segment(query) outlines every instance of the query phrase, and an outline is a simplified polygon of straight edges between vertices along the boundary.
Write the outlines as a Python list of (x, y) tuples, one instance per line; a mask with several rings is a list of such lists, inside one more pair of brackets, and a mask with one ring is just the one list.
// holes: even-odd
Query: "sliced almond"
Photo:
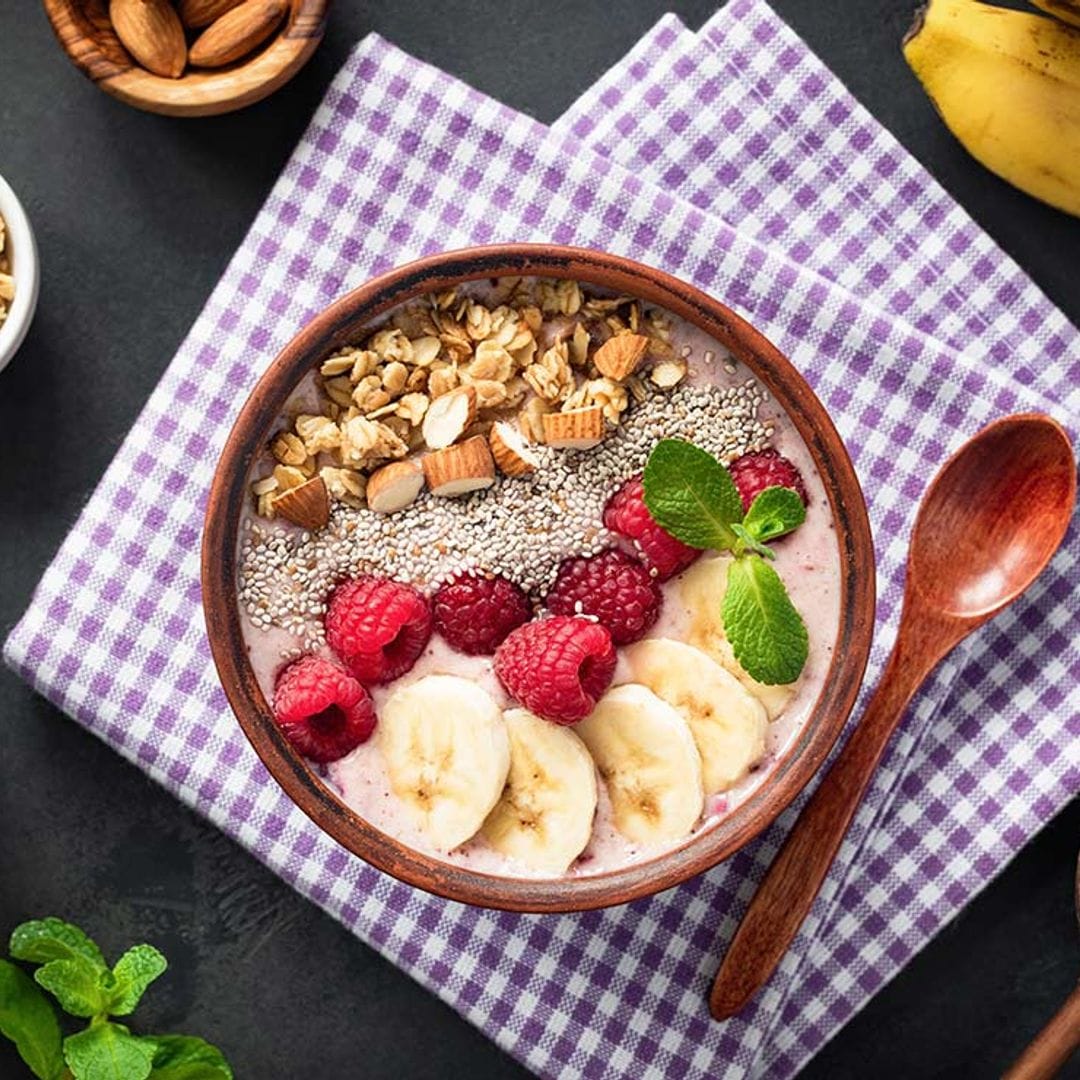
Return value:
[(526, 444), (524, 438), (518, 429), (503, 420), (494, 424), (488, 436), (490, 449), (495, 462), (500, 470), (507, 476), (515, 477), (532, 473), (539, 466), (539, 461)]
[(287, 0), (245, 0), (214, 21), (199, 37), (191, 47), (188, 58), (193, 66), (215, 68), (228, 64), (252, 51), (275, 31), (289, 5)]
[(329, 522), (330, 504), (326, 484), (320, 475), (296, 487), (291, 488), (273, 500), (273, 509), (283, 517), (304, 529), (314, 531), (322, 528)]
[(545, 414), (541, 417), (545, 444), (556, 448), (573, 449), (588, 449), (597, 445), (604, 437), (605, 429), (603, 409), (597, 405), (560, 412)]
[(425, 481), (424, 469), (419, 460), (410, 458), (390, 463), (370, 474), (367, 481), (366, 496), (368, 505), (372, 510), (383, 513), (394, 513), (413, 503), (423, 489)]
[(603, 375), (616, 380), (620, 380), (632, 374), (645, 356), (649, 346), (649, 338), (642, 335), (631, 333), (620, 333), (607, 340), (596, 352), (593, 358), (596, 367)]
[(433, 450), (440, 450), (450, 446), (458, 439), (473, 421), (477, 407), (477, 394), (473, 386), (463, 386), (444, 394), (432, 402), (423, 419), (422, 432), (426, 445)]
[(476, 435), (459, 444), (434, 451), (423, 458), (423, 469), (432, 494), (454, 497), (492, 486), (495, 476), (495, 465), (486, 438)]

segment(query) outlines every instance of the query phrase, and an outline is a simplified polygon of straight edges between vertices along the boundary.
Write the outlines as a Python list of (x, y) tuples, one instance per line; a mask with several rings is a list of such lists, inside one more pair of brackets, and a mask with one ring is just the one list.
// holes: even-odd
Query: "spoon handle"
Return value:
[(937, 662), (917, 647), (909, 652), (903, 630), (878, 686), (856, 728), (805, 808), (758, 888), (727, 951), (711, 991), (709, 1009), (717, 1020), (737, 1014), (772, 974), (798, 932), (836, 856), (854, 814), (888, 742), (911, 698)]
[(1006, 1073), (1002, 1080), (1049, 1080), (1056, 1075), (1080, 1045), (1080, 985), (1066, 1000), (1059, 1010)]

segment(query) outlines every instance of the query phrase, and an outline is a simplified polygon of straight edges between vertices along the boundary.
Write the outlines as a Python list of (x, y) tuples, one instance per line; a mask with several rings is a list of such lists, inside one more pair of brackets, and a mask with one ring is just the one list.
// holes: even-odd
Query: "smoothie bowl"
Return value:
[(463, 902), (524, 911), (571, 911), (619, 903), (676, 885), (730, 855), (773, 821), (821, 765), (853, 705), (868, 655), (874, 608), (874, 559), (862, 495), (842, 442), (814, 393), (775, 348), (723, 305), (665, 274), (615, 256), (567, 247), (511, 245), (436, 255), (384, 275), (349, 294), (315, 318), (278, 356), (248, 399), (226, 444), (211, 490), (203, 542), (203, 592), (211, 648), (229, 701), (260, 757), (291, 798), (331, 836), (373, 865), (414, 885)]

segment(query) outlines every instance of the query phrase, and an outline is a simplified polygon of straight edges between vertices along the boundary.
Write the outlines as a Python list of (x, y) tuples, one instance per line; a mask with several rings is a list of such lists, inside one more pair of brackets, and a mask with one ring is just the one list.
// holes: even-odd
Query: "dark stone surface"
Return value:
[[(552, 119), (672, 5), (696, 28), (716, 2), (613, 4), (599, 0), (434, 4), (338, 1), (327, 39), (305, 71), (272, 99), (238, 115), (183, 123), (136, 112), (108, 99), (77, 75), (54, 42), (38, 3), (0, 0), (0, 170), (27, 203), (41, 247), (44, 289), (37, 319), (22, 352), (0, 379), (0, 628), (9, 627), (24, 609), (37, 579), (205, 300), (351, 43), (371, 29), (542, 120)], [(0, 677), (0, 933), (24, 918), (57, 912), (87, 926), (111, 953), (149, 935), (173, 963), (140, 1012), (139, 1027), (195, 1031), (225, 1047), (240, 1077), (524, 1076), (499, 1050), (234, 846), (5, 672)], [(814, 1078), (993, 1077), (1018, 1052), (1075, 982), (1078, 966), (1070, 886), (1080, 827), (1080, 805), (1073, 805), (1006, 870), (1003, 876), (822, 1052), (804, 1074)], [(1076, 280), (1080, 224), (1013, 191), (969, 160), (936, 119), (897, 51), (914, 0), (787, 0), (778, 6), (854, 90), (1072, 317), (1080, 317)], [(0, 1076), (20, 1076), (17, 1060), (0, 1046)]]

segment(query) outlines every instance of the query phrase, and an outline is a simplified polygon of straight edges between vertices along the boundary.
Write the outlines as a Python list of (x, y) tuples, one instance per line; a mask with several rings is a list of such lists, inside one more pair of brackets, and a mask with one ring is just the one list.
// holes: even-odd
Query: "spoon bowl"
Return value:
[(1060, 545), (1068, 525), (1076, 490), (1076, 466), (1068, 437), (1059, 424), (1040, 414), (1017, 414), (995, 422), (962, 447), (939, 472), (921, 505), (912, 539), (908, 567), (909, 585), (914, 588), (911, 600), (957, 618), (984, 621), (1026, 590)]
[(1076, 466), (1068, 436), (1058, 423), (1040, 414), (1018, 414), (993, 422), (962, 446), (937, 473), (920, 505), (910, 546), (903, 608), (896, 642), (880, 681), (851, 737), (801, 814), (751, 902), (725, 956), (709, 997), (712, 1016), (723, 1020), (737, 1013), (769, 978), (796, 935), (834, 861), (850, 823), (881, 758), (913, 695), (941, 660), (967, 635), (1022, 594), (1049, 562), (1067, 532), (1076, 498)]

